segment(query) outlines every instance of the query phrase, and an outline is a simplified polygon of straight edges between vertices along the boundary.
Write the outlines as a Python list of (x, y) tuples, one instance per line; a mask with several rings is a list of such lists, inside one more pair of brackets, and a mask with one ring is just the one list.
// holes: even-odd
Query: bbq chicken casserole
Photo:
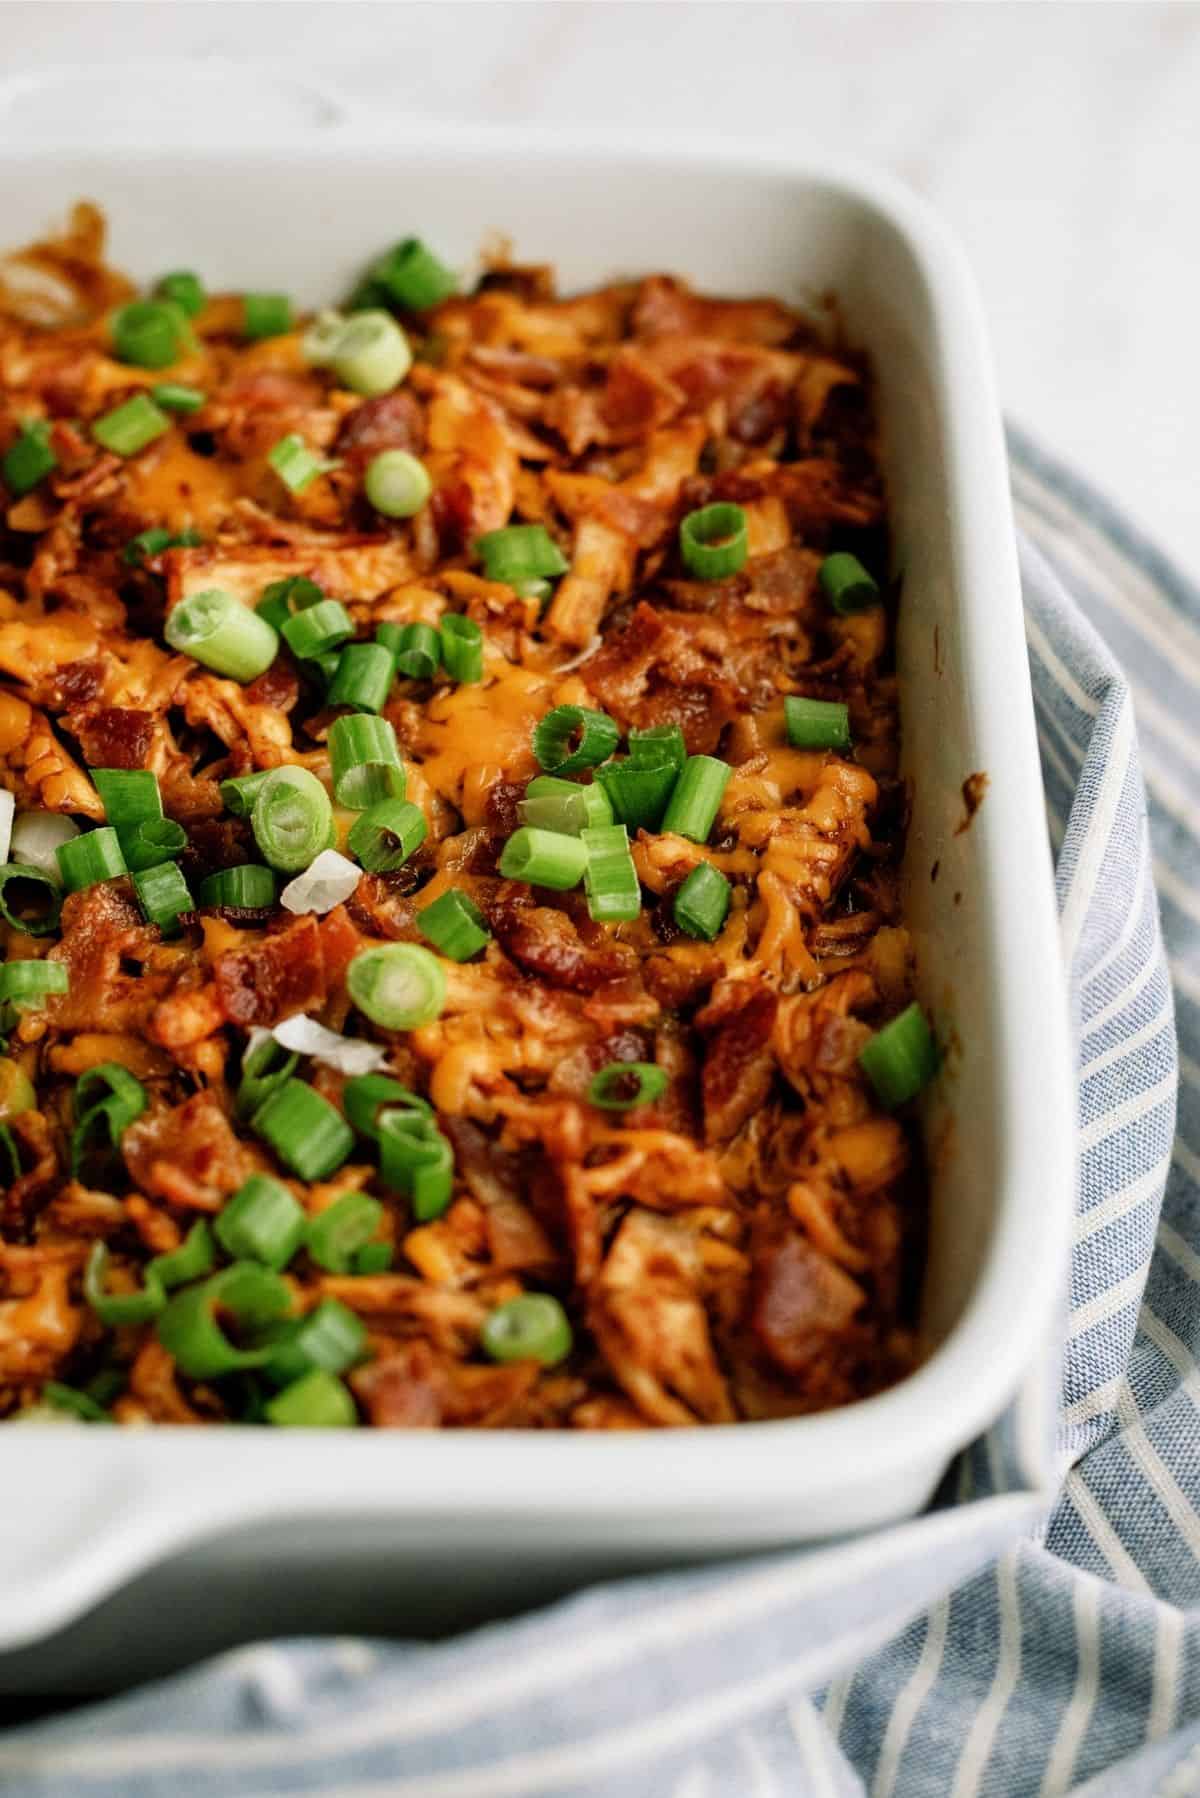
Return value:
[(925, 1205), (912, 1100), (936, 1064), (898, 904), (904, 824), (885, 523), (867, 364), (825, 326), (773, 299), (713, 299), (662, 273), (559, 299), (551, 271), (495, 256), (468, 292), (418, 239), (382, 253), (341, 308), (302, 318), (286, 293), (209, 293), (202, 272), (168, 272), (142, 293), (105, 265), (99, 215), (80, 205), (65, 234), (8, 258), (0, 281), (0, 1165), (0, 1414), (45, 1422), (628, 1429), (769, 1419), (844, 1404), (896, 1381), (914, 1364)]

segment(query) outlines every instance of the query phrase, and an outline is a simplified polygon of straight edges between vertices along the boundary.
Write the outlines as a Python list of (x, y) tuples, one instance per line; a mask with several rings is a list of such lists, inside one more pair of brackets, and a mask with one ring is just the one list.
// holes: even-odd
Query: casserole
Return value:
[[(899, 644), (904, 762), (915, 791), (906, 862), (906, 917), (918, 944), (918, 992), (953, 1048), (924, 1114), (934, 1206), (923, 1325), (935, 1349), (919, 1371), (895, 1388), (840, 1412), (740, 1427), (722, 1455), (699, 1430), (615, 1437), (440, 1435), (354, 1433), (323, 1454), (304, 1433), (25, 1431), (0, 1439), (12, 1509), (0, 1552), (1, 1642), (12, 1649), (58, 1628), (164, 1556), (202, 1542), (182, 1564), (138, 1583), (136, 1637), (157, 1613), (156, 1665), (214, 1643), (196, 1622), (202, 1590), (216, 1611), (253, 1565), (258, 1577), (253, 1615), (226, 1623), (226, 1636), (289, 1628), (410, 1629), (431, 1616), (452, 1572), (455, 1603), (506, 1607), (608, 1571), (807, 1540), (877, 1526), (925, 1503), (954, 1451), (1000, 1411), (1038, 1350), (1052, 1319), (1073, 1193), (1074, 1115), (1072, 1068), (1001, 431), (977, 306), (957, 255), (919, 205), (874, 176), (762, 157), (427, 128), (240, 154), (202, 150), (12, 152), (6, 238), (31, 240), (79, 194), (95, 199), (113, 223), (112, 260), (142, 278), (181, 263), (205, 268), (215, 285), (286, 286), (308, 305), (349, 284), (365, 249), (394, 229), (418, 231), (465, 264), (488, 229), (503, 228), (521, 251), (555, 260), (565, 291), (639, 268), (672, 267), (709, 290), (795, 297), (835, 290), (852, 340), (874, 358), (896, 555), (906, 585)], [(135, 1670), (109, 1657), (103, 1671), (77, 1663), (63, 1681), (108, 1684)], [(989, 785), (972, 817), (963, 783), (982, 772)], [(11, 1689), (32, 1677), (13, 1655), (0, 1670)], [(310, 1582), (309, 1569), (328, 1552), (341, 1571)], [(406, 217), (396, 220), (397, 167), (405, 169)], [(164, 1617), (163, 1595), (184, 1590), (190, 1602)]]

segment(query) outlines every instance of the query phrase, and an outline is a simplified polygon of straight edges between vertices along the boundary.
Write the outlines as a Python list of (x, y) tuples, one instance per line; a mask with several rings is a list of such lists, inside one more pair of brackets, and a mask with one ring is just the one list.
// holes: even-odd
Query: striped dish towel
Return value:
[[(1200, 777), (1200, 597), (1102, 501), (1018, 437), (1012, 442), (1030, 652), (1079, 1052), (1081, 1165), (1066, 1342), (995, 1427), (958, 1459), (937, 1509), (915, 1521), (849, 1544), (599, 1588), (540, 1614), (436, 1646), (299, 1641), (244, 1650), (131, 1697), (10, 1735), (0, 1743), (0, 1790), (9, 1798), (229, 1798), (285, 1793), (337, 1794), (339, 1798), (879, 1798), (1189, 1798), (1200, 1791), (1200, 986), (1197, 782)], [(1043, 1400), (1056, 1429), (1029, 1428)], [(1172, 978), (1182, 1050), (1177, 1063)]]

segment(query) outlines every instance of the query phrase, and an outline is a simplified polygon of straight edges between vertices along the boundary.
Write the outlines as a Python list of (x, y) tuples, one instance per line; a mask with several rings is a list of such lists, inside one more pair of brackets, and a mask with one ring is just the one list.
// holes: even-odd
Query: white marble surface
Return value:
[(56, 3), (0, 4), (0, 72), (17, 75), (59, 62), (115, 67), (140, 56), (232, 57), (328, 82), (355, 104), (413, 115), (636, 128), (698, 129), (876, 158), (934, 200), (963, 240), (985, 296), (1008, 412), (1123, 502), (1195, 574), (1200, 576), (1200, 355), (1196, 350), (1200, 303), (1200, 6), (1192, 4), (615, 4), (461, 4), (259, 3)]

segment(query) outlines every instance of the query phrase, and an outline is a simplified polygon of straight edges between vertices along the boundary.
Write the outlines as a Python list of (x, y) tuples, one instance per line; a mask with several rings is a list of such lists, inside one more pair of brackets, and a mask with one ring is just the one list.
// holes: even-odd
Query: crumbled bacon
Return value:
[(326, 989), (320, 930), (315, 916), (307, 913), (251, 950), (232, 950), (218, 957), (213, 968), (219, 1002), (228, 1021), (246, 1028), (256, 1025), (271, 1025), (298, 1012), (318, 1010), (325, 1002)]

